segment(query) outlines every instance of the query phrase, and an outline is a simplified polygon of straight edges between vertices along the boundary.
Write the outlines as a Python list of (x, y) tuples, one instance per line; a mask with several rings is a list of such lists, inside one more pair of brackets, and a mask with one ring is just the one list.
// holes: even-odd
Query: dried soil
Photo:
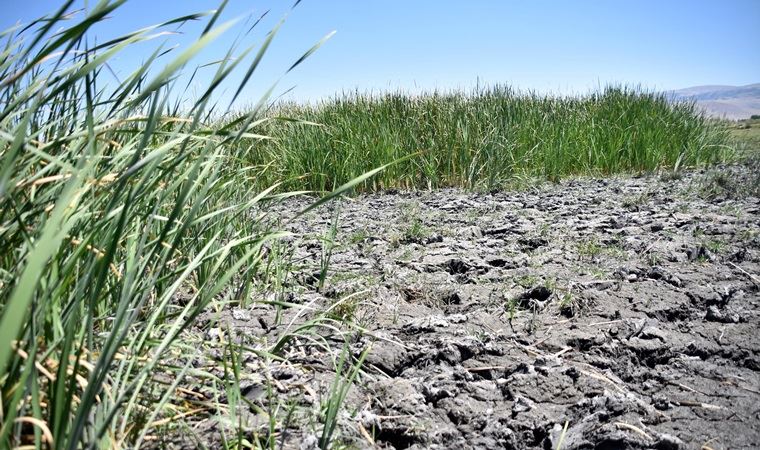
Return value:
[[(316, 311), (330, 308), (330, 315), (363, 328), (346, 327), (354, 357), (369, 348), (362, 374), (346, 399), (346, 409), (339, 419), (341, 440), (350, 447), (557, 449), (599, 449), (760, 448), (760, 200), (753, 194), (738, 195), (734, 189), (757, 175), (737, 165), (715, 171), (686, 173), (674, 180), (655, 176), (570, 180), (518, 192), (477, 193), (454, 190), (385, 193), (357, 196), (295, 220), (287, 226), (297, 235), (287, 243), (296, 272), (286, 288), (288, 302), (309, 307), (284, 309), (276, 320), (273, 305), (222, 316), (222, 321), (256, 342), (275, 342), (282, 333), (317, 316)], [(336, 333), (325, 327), (321, 342), (292, 339), (282, 348), (290, 360), (275, 373), (282, 396), (290, 392), (302, 406), (318, 408), (334, 377), (333, 359), (343, 346)], [(294, 424), (280, 436), (285, 447), (314, 448), (320, 424)], [(325, 247), (322, 240), (337, 212), (337, 232), (326, 283), (319, 289), (320, 260)], [(307, 204), (304, 199), (271, 206), (279, 215)]]

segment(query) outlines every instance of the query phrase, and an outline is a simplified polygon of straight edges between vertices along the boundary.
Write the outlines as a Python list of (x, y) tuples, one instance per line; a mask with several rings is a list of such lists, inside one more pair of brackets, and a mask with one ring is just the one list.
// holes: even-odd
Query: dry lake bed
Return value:
[[(263, 410), (291, 405), (287, 426), (277, 425), (277, 441), (287, 448), (316, 448), (322, 425), (312, 419), (324, 410), (341, 351), (357, 358), (367, 351), (362, 370), (338, 414), (335, 437), (349, 448), (469, 448), (564, 449), (681, 448), (730, 449), (760, 447), (760, 209), (755, 169), (739, 165), (682, 174), (568, 180), (512, 192), (489, 193), (446, 190), (358, 195), (324, 207), (286, 224), (297, 235), (277, 247), (286, 256), (294, 275), (282, 279), (279, 299), (291, 305), (284, 308), (261, 303), (214, 313), (219, 327), (230, 330), (238, 342), (270, 349), (274, 342), (287, 360), (280, 362), (248, 357), (240, 393)], [(309, 204), (303, 198), (270, 206), (280, 216)], [(253, 429), (266, 428), (265, 415), (254, 411), (242, 416)], [(210, 418), (194, 424), (199, 435), (210, 436), (219, 423)], [(326, 279), (320, 281), (325, 256), (331, 253)], [(335, 223), (334, 246), (325, 243)], [(201, 329), (210, 339), (219, 328)]]

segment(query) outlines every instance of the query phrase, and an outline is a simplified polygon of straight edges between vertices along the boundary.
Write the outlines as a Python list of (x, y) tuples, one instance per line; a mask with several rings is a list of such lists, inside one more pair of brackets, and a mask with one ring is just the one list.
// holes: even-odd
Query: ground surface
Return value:
[[(562, 439), (562, 449), (676, 448), (760, 448), (760, 201), (756, 195), (741, 190), (757, 176), (745, 167), (729, 167), (716, 172), (688, 173), (675, 180), (656, 176), (566, 181), (521, 192), (483, 194), (452, 190), (368, 195), (341, 201), (328, 278), (320, 290), (318, 278), (324, 246), (319, 237), (328, 234), (334, 208), (319, 210), (287, 225), (300, 236), (287, 242), (296, 275), (284, 282), (288, 302), (299, 305), (276, 312), (270, 305), (223, 311), (219, 318), (244, 342), (269, 345), (316, 317), (335, 319), (355, 356), (370, 347), (360, 378), (346, 399), (336, 435), (347, 447), (555, 449)], [(279, 349), (289, 362), (264, 366), (253, 361), (242, 395), (266, 407), (265, 381), (300, 408), (317, 412), (325, 400), (342, 342), (332, 327), (291, 338)], [(277, 433), (285, 447), (315, 448), (321, 424), (293, 421), (289, 429)], [(297, 209), (299, 200), (274, 207), (280, 211)], [(254, 428), (261, 414), (247, 417)], [(345, 322), (365, 328), (362, 333)], [(329, 308), (327, 316), (315, 313)]]

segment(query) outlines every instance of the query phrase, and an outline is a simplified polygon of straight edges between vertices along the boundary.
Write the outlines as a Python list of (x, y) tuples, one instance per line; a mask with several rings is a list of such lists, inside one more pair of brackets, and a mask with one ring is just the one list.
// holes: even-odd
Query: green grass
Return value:
[(467, 92), (430, 93), (417, 96), (395, 93), (376, 95), (353, 94), (341, 96), (312, 105), (283, 104), (275, 108), (275, 114), (296, 118), (321, 125), (292, 124), (277, 127), (269, 132), (276, 140), (258, 143), (239, 152), (254, 166), (261, 167), (264, 178), (319, 190), (329, 189), (370, 169), (405, 156), (415, 155), (374, 178), (364, 188), (430, 188), (450, 186), (492, 189), (507, 187), (519, 180), (534, 177), (552, 180), (574, 175), (603, 175), (622, 172), (637, 172), (705, 165), (733, 157), (727, 129), (721, 124), (705, 117), (690, 103), (671, 103), (662, 95), (625, 87), (610, 87), (581, 98), (547, 97), (517, 92), (505, 86), (495, 86)]
[(740, 148), (756, 154), (760, 149), (760, 119), (748, 119), (735, 122), (727, 122), (726, 126), (735, 145)]
[[(226, 3), (215, 11), (180, 18), (96, 45), (87, 36), (88, 30), (114, 14), (123, 1), (102, 1), (85, 13), (69, 14), (73, 2), (65, 2), (59, 10), (33, 23), (0, 33), (0, 346), (0, 449), (21, 446), (62, 449), (139, 447), (147, 437), (174, 416), (200, 407), (177, 396), (175, 389), (187, 374), (220, 387), (229, 401), (222, 405), (201, 405), (221, 417), (234, 417), (239, 404), (233, 394), (239, 389), (241, 349), (224, 345), (224, 380), (191, 365), (200, 349), (182, 342), (202, 312), (232, 304), (244, 305), (253, 280), (266, 277), (276, 253), (264, 249), (284, 234), (249, 216), (253, 206), (265, 199), (276, 200), (276, 183), (267, 187), (234, 151), (269, 138), (258, 131), (265, 119), (256, 107), (233, 121), (208, 120), (226, 113), (210, 101), (235, 66), (252, 73), (277, 29), (272, 30), (260, 48), (235, 46), (214, 65), (215, 75), (196, 101), (181, 91), (182, 85), (172, 81), (200, 51), (235, 25), (216, 23)], [(159, 45), (131, 75), (117, 83), (105, 83), (108, 61), (129, 46), (151, 40), (155, 34), (194, 20), (206, 20), (205, 30), (191, 46), (171, 53)], [(274, 346), (257, 351), (277, 358), (294, 334), (304, 334), (328, 320), (318, 317), (278, 338)], [(322, 436), (325, 442), (334, 439), (335, 419), (349, 380), (336, 385), (326, 420), (331, 428)], [(311, 210), (367, 179), (370, 172), (313, 203)], [(251, 435), (239, 433), (222, 438), (234, 448)], [(358, 368), (360, 363), (340, 360), (342, 365)]]

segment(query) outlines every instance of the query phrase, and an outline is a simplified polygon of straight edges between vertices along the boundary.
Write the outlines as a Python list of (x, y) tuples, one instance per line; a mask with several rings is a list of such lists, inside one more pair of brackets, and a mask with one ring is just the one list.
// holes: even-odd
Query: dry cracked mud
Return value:
[[(674, 179), (653, 176), (569, 180), (517, 192), (480, 193), (454, 190), (368, 194), (345, 199), (292, 221), (286, 226), (296, 234), (284, 243), (294, 274), (282, 283), (289, 309), (260, 303), (246, 310), (232, 308), (219, 314), (220, 326), (231, 327), (239, 340), (255, 347), (278, 342), (287, 361), (264, 366), (250, 359), (250, 369), (242, 394), (266, 408), (265, 380), (299, 407), (318, 411), (334, 378), (334, 364), (348, 335), (353, 358), (368, 350), (361, 375), (350, 391), (338, 419), (340, 442), (350, 448), (616, 449), (760, 448), (760, 201), (755, 192), (738, 193), (758, 175), (740, 165), (684, 174)], [(278, 440), (287, 448), (316, 448), (321, 424), (295, 420), (278, 428)], [(310, 337), (281, 338), (326, 311), (332, 322)], [(293, 199), (270, 207), (281, 215), (307, 205), (309, 200)], [(328, 276), (320, 289), (320, 260), (331, 249)], [(334, 249), (324, 243), (337, 213)], [(261, 414), (249, 414), (250, 427), (262, 426)]]

